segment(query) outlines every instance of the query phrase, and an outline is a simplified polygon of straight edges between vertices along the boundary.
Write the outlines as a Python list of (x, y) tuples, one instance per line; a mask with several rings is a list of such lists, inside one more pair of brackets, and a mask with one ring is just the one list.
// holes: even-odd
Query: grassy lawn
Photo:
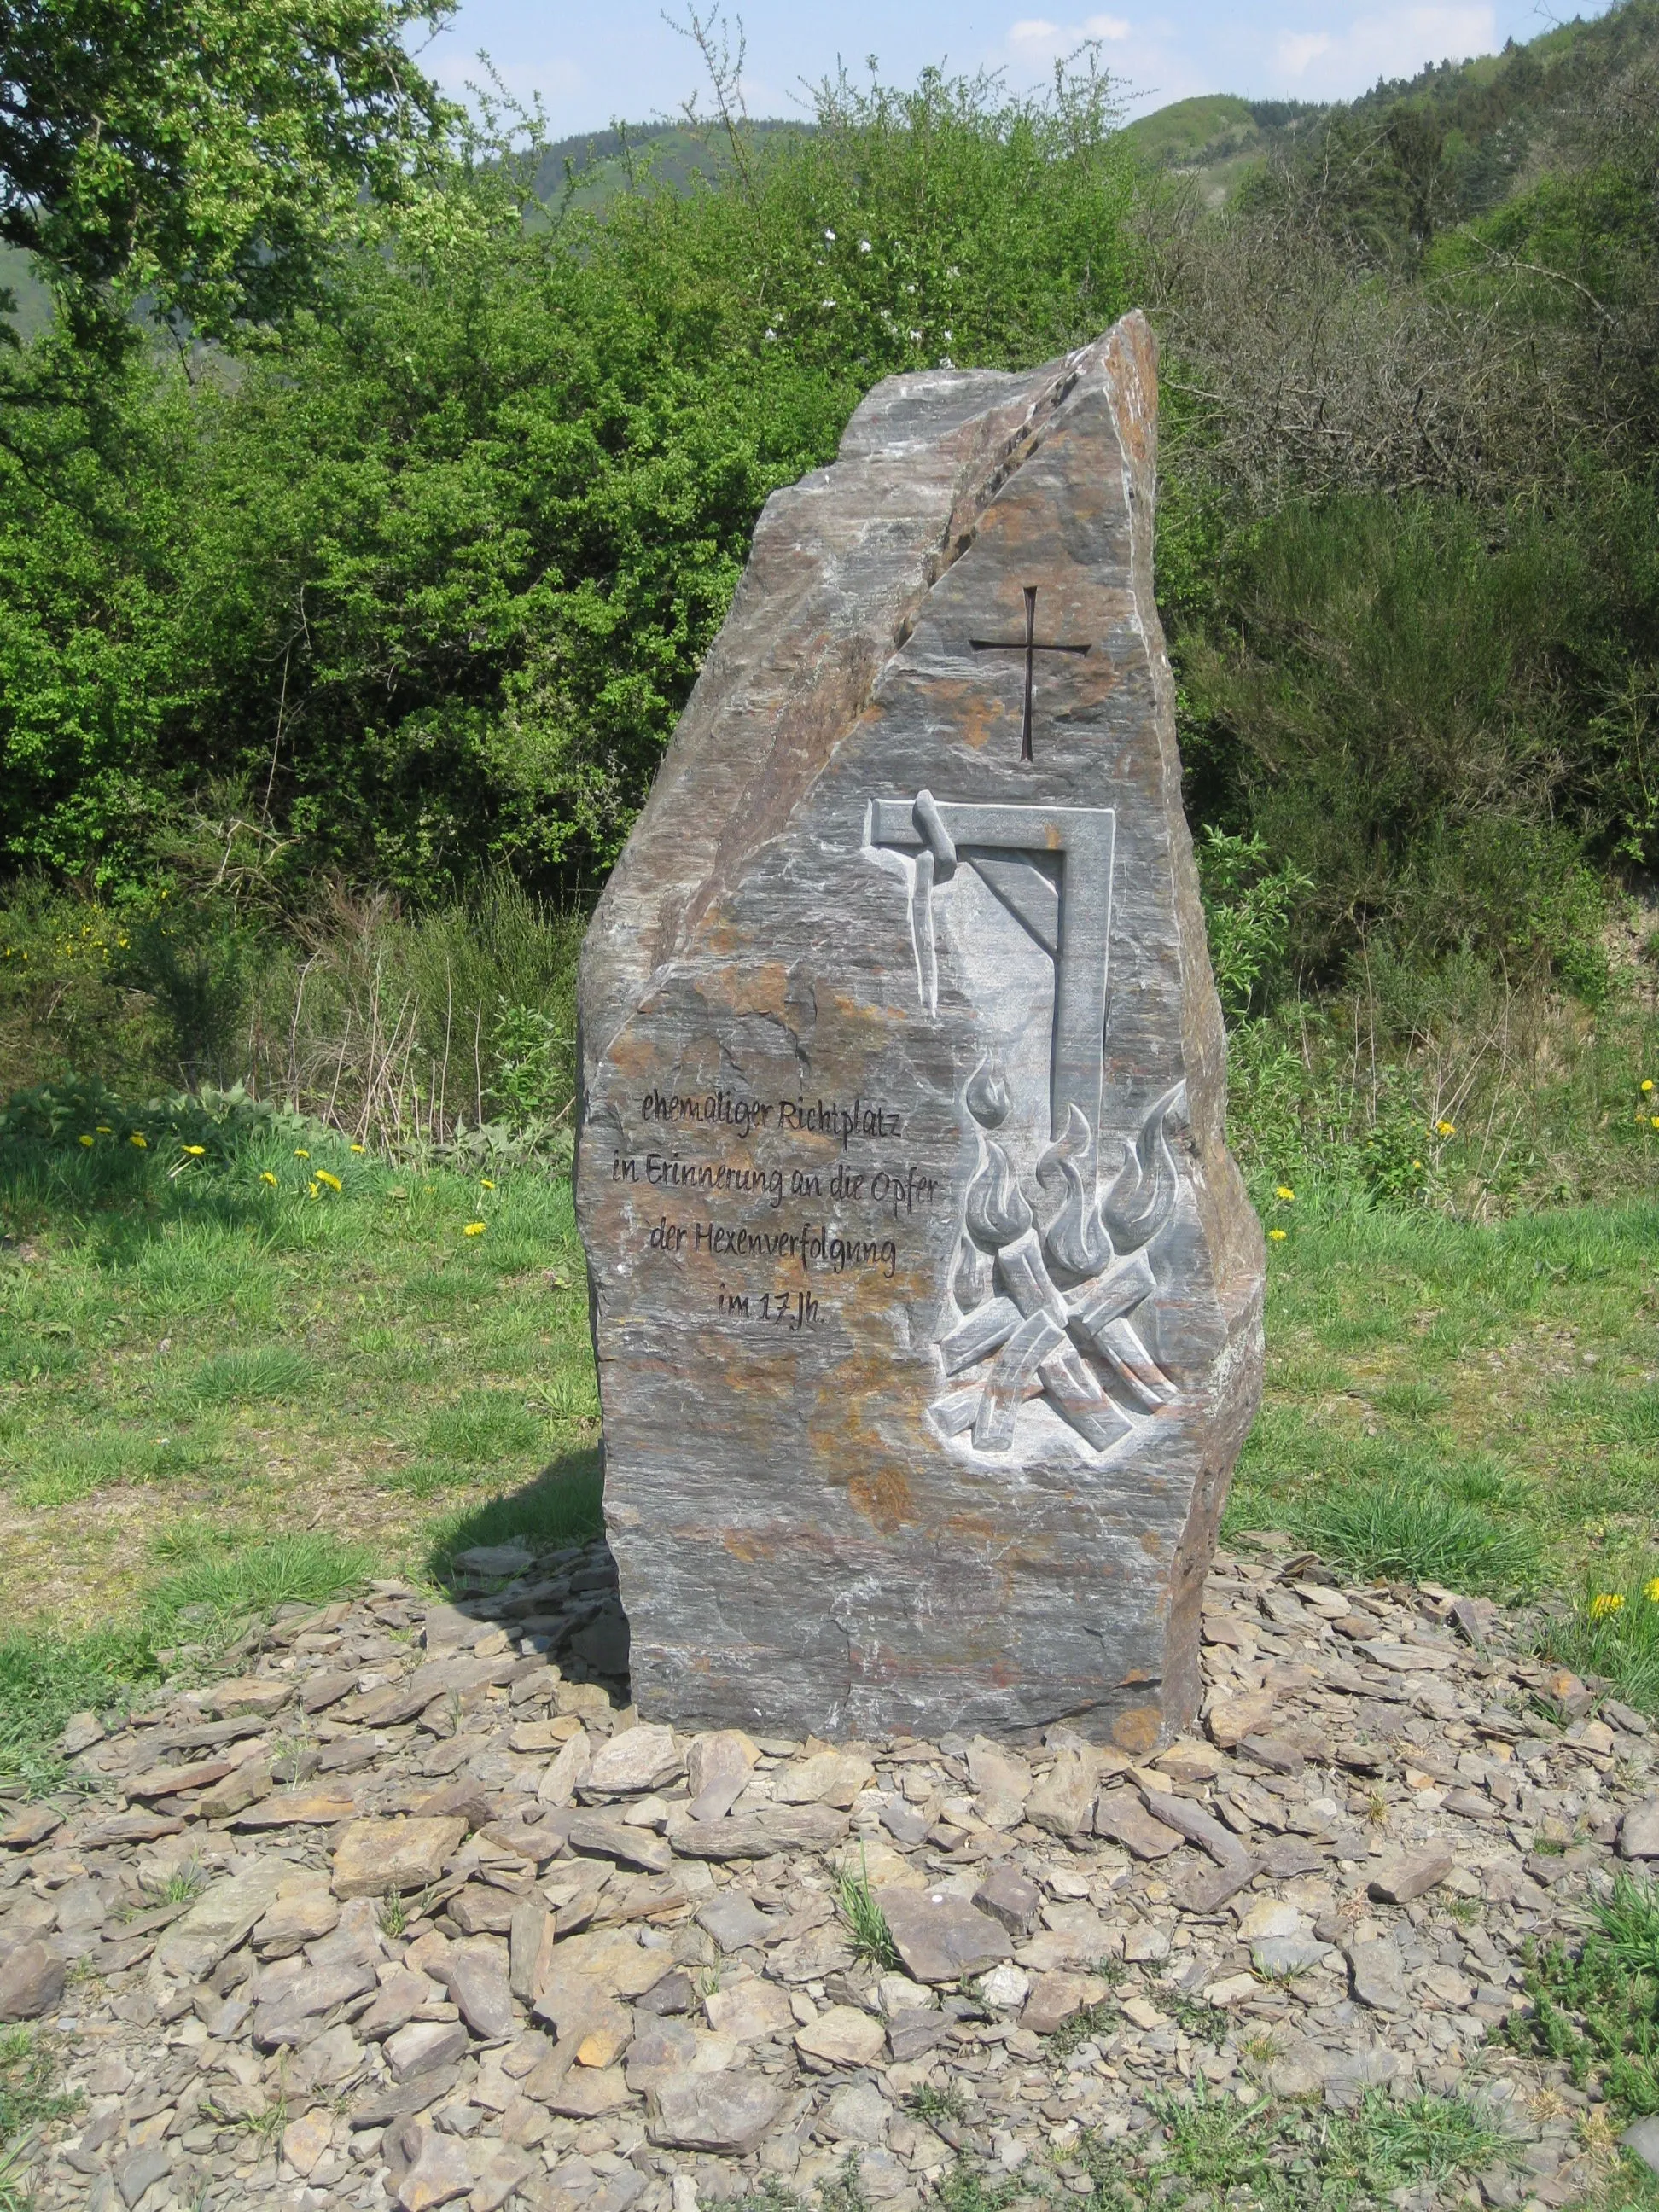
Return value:
[(386, 1573), (428, 1569), (453, 1541), (556, 1524), (574, 1508), (592, 1517), (598, 1430), (582, 1269), (568, 1182), (533, 1171), (404, 1170), (353, 1152), (343, 1141), (272, 1128), (193, 1158), (170, 1135), (140, 1151), (116, 1127), (93, 1143), (9, 1141), (0, 1155), (0, 1545), (8, 1627), (50, 1622), (71, 1633), (133, 1617), (158, 1583), (286, 1539), (335, 1537)]
[(1636, 1589), (1652, 1574), (1653, 1518), (1659, 1504), (1659, 1206), (1646, 1202), (1562, 1208), (1480, 1229), (1417, 1213), (1268, 1199), (1268, 1220), (1287, 1233), (1269, 1245), (1267, 1395), (1229, 1503), (1229, 1528), (1285, 1527), (1362, 1572), (1424, 1575), (1501, 1596), (1528, 1588)]

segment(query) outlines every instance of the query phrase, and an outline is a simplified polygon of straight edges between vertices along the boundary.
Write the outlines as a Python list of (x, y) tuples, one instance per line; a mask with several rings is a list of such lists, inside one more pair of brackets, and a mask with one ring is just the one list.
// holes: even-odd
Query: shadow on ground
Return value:
[(426, 1564), (434, 1578), (454, 1595), (474, 1590), (477, 1579), (456, 1567), (457, 1557), (480, 1547), (506, 1545), (520, 1539), (532, 1553), (540, 1553), (603, 1538), (603, 1480), (599, 1447), (594, 1445), (560, 1454), (528, 1484), (446, 1520), (436, 1533)]

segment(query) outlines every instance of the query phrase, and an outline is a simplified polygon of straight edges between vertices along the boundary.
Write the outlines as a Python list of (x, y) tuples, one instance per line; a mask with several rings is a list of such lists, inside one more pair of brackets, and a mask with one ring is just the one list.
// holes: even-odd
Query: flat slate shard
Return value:
[(580, 978), (583, 1110), (576, 1195), (589, 1264), (605, 1440), (607, 1516), (629, 1625), (634, 1693), (653, 1721), (838, 1734), (1036, 1731), (1062, 1717), (1139, 1756), (1191, 1723), (1199, 1696), (1199, 1599), (1228, 1479), (1261, 1387), (1261, 1234), (1224, 1145), (1224, 1048), (1181, 793), (1170, 677), (1152, 592), (1156, 398), (1152, 337), (1134, 315), (1077, 355), (1024, 374), (937, 372), (888, 380), (856, 411), (835, 464), (768, 502), (740, 589), (588, 933)]

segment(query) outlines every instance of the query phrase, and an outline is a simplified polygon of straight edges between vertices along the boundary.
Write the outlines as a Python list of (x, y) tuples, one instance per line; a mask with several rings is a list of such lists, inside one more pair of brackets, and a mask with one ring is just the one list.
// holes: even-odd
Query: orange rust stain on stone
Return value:
[(920, 1518), (908, 1480), (901, 1468), (890, 1465), (872, 1474), (854, 1475), (848, 1487), (850, 1499), (855, 1509), (883, 1531), (890, 1534)]
[(755, 1530), (726, 1528), (720, 1533), (720, 1540), (722, 1547), (731, 1556), (749, 1564), (774, 1557), (776, 1547)]
[(1144, 1530), (1139, 1540), (1142, 1549), (1152, 1557), (1161, 1557), (1163, 1547), (1161, 1537), (1155, 1529)]
[(1116, 1718), (1112, 1729), (1112, 1740), (1118, 1747), (1134, 1755), (1149, 1753), (1157, 1745), (1160, 1725), (1160, 1715), (1156, 1706), (1140, 1706), (1128, 1709)]

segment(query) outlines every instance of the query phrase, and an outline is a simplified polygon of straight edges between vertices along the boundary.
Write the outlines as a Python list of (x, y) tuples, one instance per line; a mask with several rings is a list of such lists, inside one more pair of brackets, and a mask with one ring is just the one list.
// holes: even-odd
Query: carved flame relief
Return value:
[(962, 1318), (937, 1344), (949, 1389), (929, 1408), (934, 1426), (945, 1437), (969, 1437), (976, 1451), (1001, 1454), (1014, 1447), (1018, 1414), (1027, 1401), (1042, 1398), (1096, 1451), (1112, 1451), (1176, 1392), (1133, 1324), (1135, 1310), (1157, 1296), (1158, 1286), (1151, 1249), (1174, 1210), (1178, 1180), (1167, 1130), (1186, 1114), (1184, 1084), (1157, 1100), (1124, 1164), (1103, 1194), (1096, 1188), (1094, 1139), (1079, 1109), (1071, 1107), (1064, 1132), (1039, 1158), (1036, 1175), (1043, 1196), (1054, 1200), (1045, 1228), (1020, 1185), (1006, 1152), (990, 1133), (1007, 1118), (1008, 1092), (994, 1060), (987, 1060), (969, 1081), (963, 1100), (980, 1132), (981, 1164), (967, 1193), (951, 1294)]

